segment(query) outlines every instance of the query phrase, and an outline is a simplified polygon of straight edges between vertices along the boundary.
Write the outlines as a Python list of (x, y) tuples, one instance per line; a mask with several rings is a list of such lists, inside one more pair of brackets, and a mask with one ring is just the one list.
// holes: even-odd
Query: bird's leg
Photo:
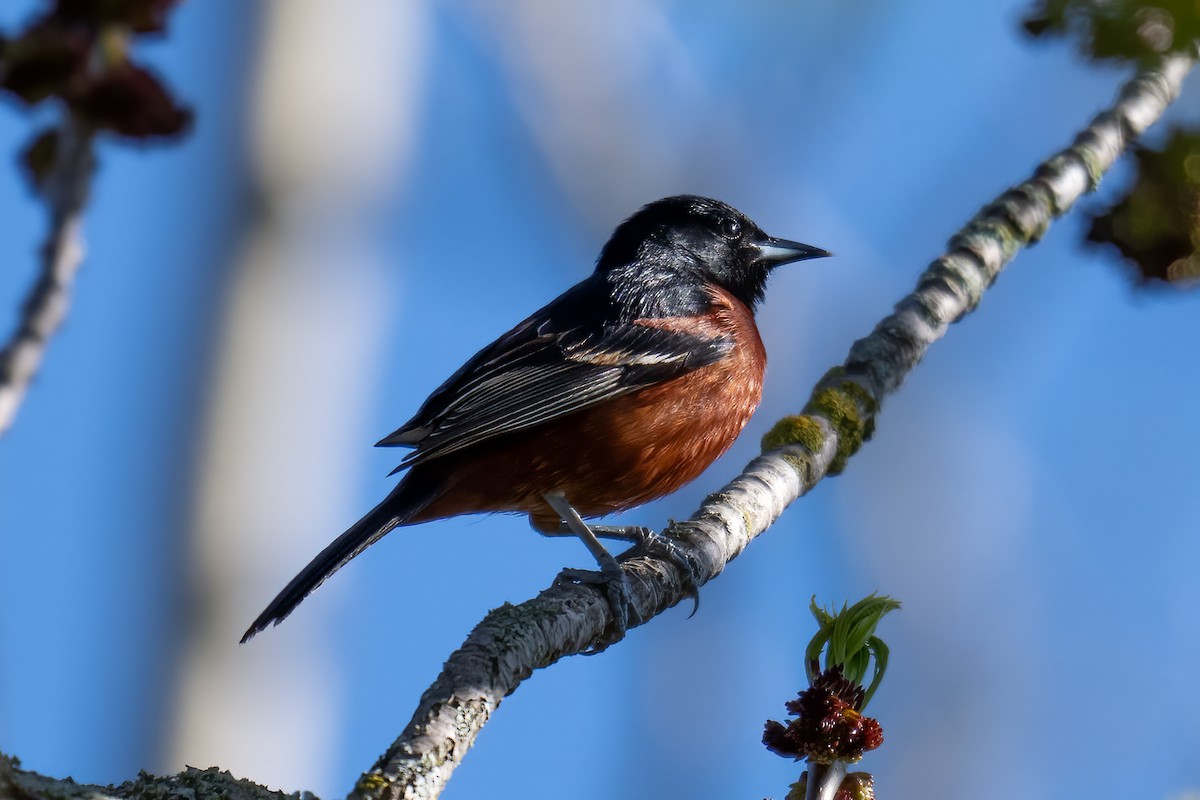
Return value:
[(609, 640), (593, 646), (586, 654), (594, 655), (624, 637), (629, 625), (630, 613), (632, 609), (638, 623), (642, 621), (634, 607), (626, 573), (572, 506), (561, 492), (548, 492), (542, 495), (564, 522), (565, 530), (551, 532), (551, 536), (567, 532), (577, 536), (590, 551), (600, 567), (600, 571), (565, 569), (561, 574), (573, 582), (603, 586), (614, 617), (614, 636)]
[[(611, 526), (594, 524), (586, 526), (596, 538), (607, 538), (625, 541), (644, 548), (648, 553), (656, 554), (675, 564), (685, 578), (687, 595), (693, 599), (693, 608), (689, 615), (690, 619), (699, 609), (699, 584), (695, 571), (670, 538), (644, 526)], [(569, 523), (563, 522), (558, 531), (542, 532), (545, 536), (556, 536), (577, 535)]]
[[(646, 544), (658, 536), (650, 528), (639, 526), (614, 526), (589, 524), (588, 528), (598, 538), (605, 538), (624, 541), (636, 544)], [(565, 520), (557, 531), (541, 532), (547, 536), (575, 535), (574, 531)]]

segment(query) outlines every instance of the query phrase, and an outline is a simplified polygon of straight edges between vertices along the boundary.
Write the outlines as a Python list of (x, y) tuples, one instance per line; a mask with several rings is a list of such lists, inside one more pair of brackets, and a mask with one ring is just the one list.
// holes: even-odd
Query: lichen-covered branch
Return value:
[[(1021, 248), (1034, 242), (1086, 192), (1091, 191), (1131, 141), (1156, 120), (1175, 97), (1194, 60), (1174, 56), (1144, 70), (1123, 87), (1113, 107), (1097, 116), (1070, 147), (1039, 165), (1033, 177), (1002, 194), (951, 238), (947, 251), (924, 270), (915, 289), (868, 336), (854, 343), (844, 364), (827, 372), (801, 414), (780, 420), (763, 439), (763, 453), (724, 489), (709, 497), (692, 518), (667, 529), (700, 585), (714, 577), (793, 502), (827, 474), (837, 474), (870, 434), (882, 399), (895, 391), (945, 329), (974, 309), (998, 274)], [(593, 588), (558, 584), (519, 606), (506, 605), (489, 613), (448, 660), (398, 740), (358, 782), (352, 798), (436, 798), (494, 710), (531, 672), (601, 642), (611, 621), (606, 602)], [(688, 581), (676, 564), (636, 549), (622, 556), (641, 619), (645, 621), (690, 595)]]
[(192, 800), (318, 800), (309, 793), (295, 793), (288, 795), (233, 776), (216, 768), (202, 770), (190, 767), (175, 775), (162, 777), (143, 772), (134, 780), (119, 785), (106, 787), (77, 783), (71, 779), (54, 779), (21, 769), (17, 760), (0, 753), (0, 798), (7, 800), (159, 800), (165, 798), (188, 798)]
[(12, 425), (20, 405), (40, 367), (49, 340), (65, 318), (74, 277), (83, 259), (82, 211), (86, 202), (94, 168), (93, 129), (72, 113), (64, 112), (64, 120), (55, 141), (54, 162), (41, 187), (50, 212), (50, 229), (42, 249), (40, 273), (24, 302), (16, 329), (0, 353), (0, 436)]

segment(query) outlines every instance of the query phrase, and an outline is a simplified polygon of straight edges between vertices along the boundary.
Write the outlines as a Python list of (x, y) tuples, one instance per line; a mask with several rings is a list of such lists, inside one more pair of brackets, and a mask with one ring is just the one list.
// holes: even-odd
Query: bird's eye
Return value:
[(729, 240), (736, 240), (740, 238), (742, 234), (742, 226), (737, 220), (730, 218), (726, 218), (721, 221), (720, 226), (721, 233)]

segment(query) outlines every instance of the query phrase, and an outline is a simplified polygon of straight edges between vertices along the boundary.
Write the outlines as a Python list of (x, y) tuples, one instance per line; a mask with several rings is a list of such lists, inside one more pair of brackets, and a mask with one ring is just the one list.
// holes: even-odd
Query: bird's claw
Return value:
[(561, 571), (555, 582), (602, 587), (613, 615), (613, 621), (611, 633), (604, 636), (581, 654), (586, 655), (597, 655), (624, 638), (632, 619), (635, 626), (644, 621), (633, 602), (633, 595), (625, 571), (618, 566), (614, 569), (589, 570), (568, 568)]
[(638, 545), (649, 553), (657, 555), (675, 564), (685, 578), (685, 595), (693, 598), (693, 608), (689, 615), (689, 620), (698, 611), (700, 599), (699, 592), (699, 582), (695, 571), (671, 538), (648, 528), (643, 527), (638, 529)]

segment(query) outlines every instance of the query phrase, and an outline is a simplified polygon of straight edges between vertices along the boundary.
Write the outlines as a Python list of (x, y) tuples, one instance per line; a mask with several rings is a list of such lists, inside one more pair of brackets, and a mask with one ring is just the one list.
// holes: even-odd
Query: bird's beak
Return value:
[(756, 263), (769, 266), (774, 266), (798, 261), (826, 257), (830, 257), (832, 253), (819, 248), (797, 242), (769, 237), (751, 243), (757, 252), (755, 259)]

